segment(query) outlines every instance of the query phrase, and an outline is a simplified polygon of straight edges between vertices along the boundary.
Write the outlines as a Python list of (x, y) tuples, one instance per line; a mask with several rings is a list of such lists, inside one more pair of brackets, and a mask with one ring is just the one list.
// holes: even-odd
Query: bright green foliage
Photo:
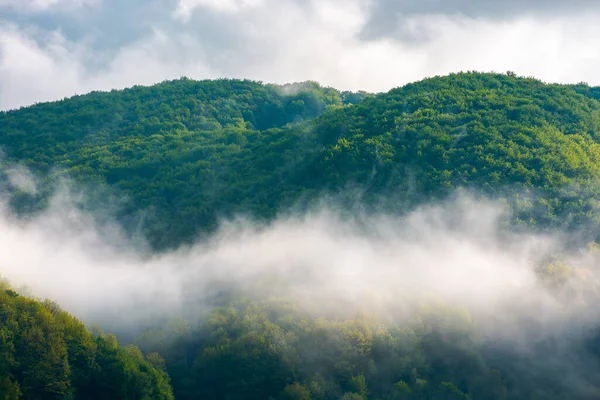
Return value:
[(156, 367), (156, 355), (151, 358), (154, 362), (146, 359), (137, 348), (121, 348), (114, 337), (108, 336), (93, 337), (78, 320), (63, 311), (54, 303), (47, 301), (43, 303), (17, 295), (5, 284), (0, 286), (0, 398), (31, 400), (60, 399), (110, 400), (117, 399), (173, 399), (167, 373)]
[[(133, 233), (142, 224), (144, 232), (156, 248), (176, 246), (216, 227), (219, 218), (241, 213), (269, 219), (291, 206), (307, 205), (324, 195), (335, 195), (342, 205), (359, 205), (361, 209), (403, 212), (429, 199), (444, 197), (458, 188), (467, 188), (491, 197), (505, 198), (514, 211), (513, 223), (544, 228), (589, 228), (591, 233), (597, 225), (600, 166), (600, 109), (598, 89), (582, 85), (549, 85), (533, 79), (499, 74), (466, 73), (428, 79), (375, 96), (362, 93), (339, 92), (313, 83), (279, 86), (237, 80), (199, 81), (183, 79), (153, 86), (81, 96), (0, 114), (0, 145), (8, 157), (6, 162), (20, 161), (35, 171), (49, 173), (46, 184), (67, 173), (87, 188), (91, 198), (106, 206), (106, 190), (127, 200), (117, 208), (120, 221)], [(14, 202), (24, 210), (37, 205), (21, 193)]]
[(506, 197), (516, 213), (517, 222), (555, 227), (564, 224), (574, 226), (585, 221), (596, 222), (600, 152), (600, 104), (569, 86), (547, 85), (535, 80), (503, 75), (473, 73), (434, 78), (406, 86), (340, 111), (328, 113), (315, 121), (316, 135), (325, 147), (319, 166), (315, 168), (317, 179), (336, 191), (352, 183), (362, 189), (365, 203), (371, 207), (399, 208), (420, 203), (427, 198), (441, 197), (460, 187), (472, 189), (493, 197)]
[(284, 390), (281, 396), (281, 400), (311, 400), (311, 393), (309, 389), (297, 382), (296, 383), (288, 385)]

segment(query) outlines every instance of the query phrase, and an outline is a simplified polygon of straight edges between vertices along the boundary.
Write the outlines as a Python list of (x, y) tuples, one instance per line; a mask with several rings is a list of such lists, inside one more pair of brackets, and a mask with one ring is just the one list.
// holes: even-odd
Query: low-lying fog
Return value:
[[(465, 307), (483, 329), (499, 335), (518, 331), (523, 321), (553, 331), (597, 321), (598, 313), (592, 303), (596, 299), (597, 273), (595, 252), (586, 250), (567, 255), (561, 245), (561, 237), (506, 232), (501, 223), (507, 211), (494, 202), (481, 202), (461, 193), (444, 202), (425, 206), (405, 216), (359, 215), (351, 219), (341, 217), (332, 206), (322, 207), (304, 215), (287, 215), (267, 225), (244, 219), (223, 222), (221, 229), (208, 240), (167, 253), (153, 254), (129, 243), (116, 224), (96, 225), (92, 216), (77, 210), (66, 190), (53, 197), (47, 210), (33, 218), (19, 219), (12, 214), (5, 199), (0, 207), (0, 273), (16, 287), (24, 284), (35, 297), (48, 297), (88, 323), (100, 323), (118, 330), (164, 315), (174, 316), (209, 308), (216, 296), (234, 292), (261, 297), (274, 296), (291, 298), (311, 312), (346, 316), (369, 313), (385, 318), (400, 318), (419, 302), (440, 300), (454, 307)], [(548, 279), (540, 279), (539, 266), (558, 253), (571, 268), (556, 262)]]

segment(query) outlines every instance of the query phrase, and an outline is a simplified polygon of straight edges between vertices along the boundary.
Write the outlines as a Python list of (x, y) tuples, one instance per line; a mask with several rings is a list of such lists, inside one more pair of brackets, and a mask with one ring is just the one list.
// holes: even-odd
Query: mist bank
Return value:
[(102, 322), (116, 328), (123, 324), (130, 326), (164, 316), (183, 315), (194, 318), (200, 310), (208, 310), (230, 296), (241, 296), (253, 299), (284, 298), (292, 300), (310, 313), (348, 318), (358, 315), (375, 315), (389, 319), (403, 319), (425, 301), (442, 301), (467, 310), (484, 329), (490, 323), (490, 332), (511, 331), (524, 321), (532, 321), (550, 330), (561, 329), (566, 321), (597, 322), (598, 312), (593, 308), (598, 282), (598, 256), (593, 248), (574, 251), (562, 245), (569, 241), (565, 234), (546, 235), (508, 231), (503, 224), (508, 211), (497, 202), (480, 200), (460, 192), (446, 201), (426, 205), (404, 216), (338, 213), (331, 204), (299, 215), (287, 214), (270, 223), (258, 223), (246, 218), (223, 221), (215, 235), (174, 251), (154, 253), (123, 235), (116, 221), (100, 224), (95, 216), (76, 207), (74, 198), (65, 190), (57, 192), (44, 212), (25, 218), (14, 217), (4, 198), (0, 215), (0, 272), (16, 286), (26, 285), (35, 296), (51, 298), (88, 323)]

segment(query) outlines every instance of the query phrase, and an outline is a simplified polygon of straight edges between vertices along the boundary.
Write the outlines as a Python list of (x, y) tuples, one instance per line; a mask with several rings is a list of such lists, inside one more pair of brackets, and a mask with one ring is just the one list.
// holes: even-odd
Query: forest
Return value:
[(145, 355), (135, 346), (120, 347), (114, 335), (97, 332), (93, 335), (81, 322), (61, 309), (59, 305), (49, 300), (40, 302), (21, 296), (3, 279), (0, 283), (0, 319), (2, 323), (0, 334), (0, 397), (7, 400), (20, 399), (66, 399), (70, 398), (93, 399), (127, 398), (132, 399), (174, 399), (169, 379), (164, 369), (164, 360), (156, 352)]
[[(264, 227), (286, 216), (310, 213), (325, 204), (343, 216), (405, 216), (464, 192), (476, 199), (491, 199), (509, 210), (499, 217), (502, 235), (559, 235), (565, 250), (585, 260), (583, 269), (558, 255), (535, 265), (535, 278), (544, 299), (564, 306), (563, 329), (548, 332), (534, 312), (518, 321), (527, 349), (516, 339), (498, 338), (487, 330), (496, 320), (442, 298), (414, 301), (397, 292), (388, 310), (352, 309), (343, 303), (311, 308), (293, 295), (266, 290), (270, 281), (216, 287), (209, 300), (189, 300), (184, 314), (171, 313), (132, 332), (104, 333), (90, 321), (82, 322), (57, 303), (11, 286), (6, 279), (0, 282), (0, 399), (274, 399), (319, 400), (474, 399), (600, 399), (600, 321), (594, 308), (600, 298), (600, 202), (600, 89), (583, 83), (575, 85), (549, 84), (533, 78), (509, 74), (467, 72), (429, 78), (382, 93), (340, 91), (312, 82), (278, 85), (231, 79), (197, 81), (186, 78), (111, 92), (96, 92), (0, 113), (0, 184), (0, 191), (14, 217), (25, 222), (45, 213), (61, 184), (80, 194), (75, 205), (102, 223), (107, 218), (116, 221), (126, 243), (138, 243), (150, 258), (204, 243), (221, 230), (224, 222), (243, 216)], [(25, 184), (15, 171), (25, 171), (34, 185)], [(405, 300), (408, 305), (403, 313), (397, 312)]]

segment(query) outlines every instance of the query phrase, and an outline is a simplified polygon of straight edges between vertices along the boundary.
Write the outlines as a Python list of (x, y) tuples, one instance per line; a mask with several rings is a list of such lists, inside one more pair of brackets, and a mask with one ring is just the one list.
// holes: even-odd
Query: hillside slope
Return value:
[(113, 335), (92, 335), (80, 321), (60, 309), (58, 305), (50, 301), (41, 302), (21, 296), (14, 291), (0, 277), (0, 398), (8, 400), (71, 399), (173, 399), (168, 376), (162, 369), (162, 359), (156, 354), (145, 356), (134, 346), (121, 348)]
[[(124, 91), (98, 92), (63, 100), (0, 113), (0, 148), (5, 154), (4, 166), (19, 163), (42, 175), (41, 198), (48, 194), (60, 177), (67, 176), (82, 184), (92, 199), (106, 200), (103, 184), (110, 184), (117, 196), (129, 196), (130, 201), (121, 213), (122, 221), (131, 216), (136, 224), (134, 210), (141, 210), (150, 236), (155, 245), (176, 244), (197, 234), (196, 227), (207, 229), (216, 223), (216, 213), (241, 202), (234, 195), (239, 177), (255, 156), (268, 163), (268, 156), (281, 156), (278, 150), (281, 133), (272, 129), (316, 117), (327, 110), (358, 102), (370, 94), (341, 92), (310, 82), (278, 86), (238, 80), (194, 81), (185, 78), (149, 87), (135, 87)], [(21, 208), (38, 206), (25, 196), (18, 196)], [(244, 177), (241, 185), (253, 184), (260, 181), (264, 176)]]
[[(596, 88), (548, 84), (511, 75), (466, 73), (428, 79), (378, 95), (342, 93), (313, 84), (283, 88), (245, 81), (193, 81), (185, 79), (151, 87), (92, 94), (0, 114), (0, 142), (9, 163), (18, 162), (49, 175), (48, 182), (67, 174), (86, 187), (91, 198), (105, 201), (107, 185), (111, 192), (128, 198), (119, 215), (125, 226), (133, 230), (143, 221), (144, 232), (156, 248), (173, 247), (215, 227), (220, 218), (240, 213), (268, 219), (292, 206), (304, 206), (325, 195), (335, 196), (341, 204), (388, 212), (402, 212), (428, 200), (443, 197), (461, 186), (489, 196), (504, 198), (514, 207), (517, 223), (547, 227), (588, 227), (591, 233), (597, 222), (595, 197), (599, 194), (597, 181), (600, 176), (600, 103), (594, 99)], [(22, 196), (20, 205), (31, 204)]]
[(597, 209), (594, 199), (598, 193), (600, 122), (600, 103), (581, 93), (580, 87), (545, 84), (539, 81), (506, 75), (469, 73), (434, 78), (396, 89), (348, 109), (329, 113), (315, 120), (315, 135), (323, 146), (315, 171), (315, 180), (338, 190), (351, 182), (359, 183), (369, 200), (367, 204), (377, 203), (388, 208), (390, 199), (402, 206), (418, 204), (425, 199), (442, 197), (458, 187), (467, 188), (494, 198), (507, 198), (519, 218), (529, 225), (558, 226), (580, 226), (582, 222), (596, 224), (595, 215)]

